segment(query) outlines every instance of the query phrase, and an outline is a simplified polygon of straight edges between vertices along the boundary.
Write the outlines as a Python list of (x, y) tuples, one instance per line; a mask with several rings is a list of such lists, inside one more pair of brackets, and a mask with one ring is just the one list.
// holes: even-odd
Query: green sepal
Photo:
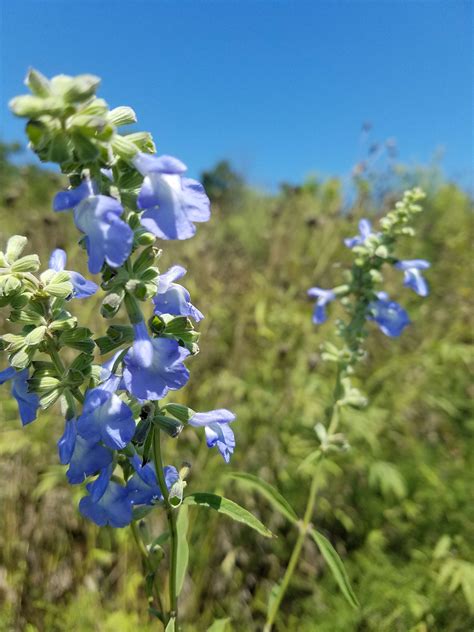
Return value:
[(33, 254), (31, 255), (27, 255), (18, 259), (12, 263), (11, 268), (12, 273), (19, 273), (34, 272), (38, 270), (40, 266), (40, 261), (38, 255)]
[(20, 256), (26, 246), (28, 241), (26, 237), (21, 235), (14, 235), (8, 239), (5, 255), (10, 264), (17, 260)]
[(67, 346), (92, 355), (95, 346), (94, 340), (91, 337), (92, 333), (88, 328), (82, 327), (77, 327), (74, 329), (63, 331), (60, 336), (59, 339), (61, 346)]
[(31, 91), (35, 96), (43, 97), (43, 98), (51, 96), (51, 89), (50, 84), (47, 78), (41, 73), (34, 68), (30, 68), (25, 78), (24, 83)]
[(194, 410), (186, 406), (179, 404), (174, 403), (170, 403), (165, 405), (162, 409), (168, 412), (181, 422), (185, 424), (188, 423), (190, 418), (195, 414)]
[(34, 347), (39, 345), (44, 339), (47, 332), (47, 327), (44, 325), (40, 325), (32, 330), (25, 336), (24, 340), (24, 344), (29, 347)]
[(183, 428), (183, 425), (174, 419), (160, 414), (158, 414), (153, 417), (153, 423), (159, 428), (165, 432), (171, 437), (174, 438), (178, 437), (181, 432)]

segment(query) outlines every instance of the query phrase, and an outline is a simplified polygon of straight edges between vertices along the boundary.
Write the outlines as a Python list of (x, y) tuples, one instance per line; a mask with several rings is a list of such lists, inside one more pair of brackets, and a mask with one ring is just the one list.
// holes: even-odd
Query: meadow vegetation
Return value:
[[(205, 342), (200, 353), (188, 363), (193, 370), (189, 384), (173, 399), (200, 411), (223, 405), (236, 412), (236, 451), (229, 466), (224, 467), (218, 454), (208, 450), (201, 434), (187, 433), (181, 437), (180, 455), (187, 452), (192, 466), (189, 485), (194, 492), (193, 471), (202, 488), (229, 496), (250, 510), (279, 537), (271, 541), (220, 516), (191, 511), (189, 533), (191, 559), (181, 599), (181, 613), (185, 631), (204, 632), (214, 619), (230, 618), (226, 629), (241, 632), (262, 630), (269, 592), (284, 570), (296, 533), (264, 500), (227, 476), (234, 470), (258, 475), (280, 490), (301, 515), (312, 466), (299, 467), (305, 456), (318, 445), (314, 427), (321, 418), (334, 381), (331, 365), (321, 362), (319, 345), (333, 334), (331, 327), (314, 327), (306, 291), (311, 286), (331, 287), (340, 282), (340, 271), (332, 262), (351, 260), (342, 238), (353, 235), (360, 217), (375, 218), (393, 204), (403, 189), (416, 184), (428, 193), (409, 252), (430, 261), (430, 296), (422, 302), (407, 289), (400, 290), (400, 278), (387, 279), (386, 290), (408, 309), (413, 322), (400, 338), (388, 339), (375, 330), (368, 340), (369, 356), (357, 374), (362, 389), (370, 399), (369, 408), (346, 415), (344, 427), (351, 449), (323, 463), (315, 520), (317, 528), (328, 535), (345, 563), (361, 607), (355, 612), (345, 601), (313, 543), (307, 541), (301, 563), (284, 603), (275, 629), (303, 632), (459, 632), (474, 628), (474, 587), (472, 477), (474, 466), (472, 402), (473, 388), (470, 374), (472, 321), (470, 317), (472, 198), (433, 168), (407, 169), (394, 164), (389, 173), (355, 175), (349, 198), (342, 180), (313, 178), (298, 186), (282, 185), (276, 193), (265, 193), (253, 189), (225, 162), (202, 175), (213, 204), (213, 221), (201, 227), (193, 240), (173, 243), (163, 255), (162, 269), (177, 262), (187, 267), (186, 285), (205, 318), (199, 327)], [(129, 530), (100, 528), (84, 520), (76, 510), (81, 491), (70, 487), (57, 457), (56, 443), (65, 422), (54, 408), (23, 429), (7, 387), (0, 388), (0, 631), (151, 632), (157, 625), (147, 619), (142, 574)], [(16, 146), (0, 145), (0, 233), (2, 245), (12, 233), (29, 237), (31, 252), (38, 252), (44, 264), (55, 247), (67, 249), (71, 268), (87, 275), (85, 259), (70, 214), (55, 215), (50, 208), (53, 195), (64, 182), (60, 176), (34, 166), (19, 166), (11, 159)], [(98, 296), (73, 306), (81, 321), (105, 332)]]

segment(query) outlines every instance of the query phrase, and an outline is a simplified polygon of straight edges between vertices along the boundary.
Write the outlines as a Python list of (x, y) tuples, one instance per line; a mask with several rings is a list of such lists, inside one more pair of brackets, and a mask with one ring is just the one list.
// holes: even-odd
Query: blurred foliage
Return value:
[[(252, 191), (226, 162), (204, 176), (214, 202), (212, 223), (200, 227), (195, 240), (165, 244), (162, 268), (176, 262), (188, 267), (187, 285), (195, 303), (207, 316), (202, 323), (202, 352), (192, 360), (192, 378), (177, 400), (199, 411), (223, 405), (237, 412), (236, 432), (237, 448), (230, 469), (205, 444), (203, 436), (190, 429), (180, 436), (180, 455), (187, 454), (193, 465), (189, 483), (191, 491), (214, 490), (236, 500), (254, 513), (280, 537), (270, 542), (220, 516), (190, 511), (191, 561), (182, 596), (184, 631), (204, 632), (214, 619), (230, 618), (232, 631), (261, 630), (270, 589), (282, 575), (296, 533), (261, 499), (225, 476), (233, 469), (259, 475), (279, 489), (300, 514), (304, 505), (309, 472), (298, 465), (317, 444), (314, 427), (323, 413), (334, 377), (319, 355), (320, 342), (334, 335), (330, 325), (314, 328), (305, 289), (313, 285), (328, 287), (340, 281), (340, 263), (351, 260), (341, 238), (355, 233), (356, 222), (363, 214), (375, 217), (414, 181), (429, 191), (415, 240), (407, 244), (409, 256), (430, 259), (431, 297), (422, 301), (402, 287), (401, 274), (386, 279), (389, 293), (407, 307), (414, 322), (400, 339), (388, 340), (375, 329), (369, 341), (369, 358), (358, 374), (371, 403), (367, 410), (349, 414), (343, 421), (352, 449), (324, 465), (315, 517), (317, 528), (327, 534), (344, 560), (362, 607), (356, 612), (347, 605), (314, 545), (308, 540), (300, 568), (286, 598), (276, 630), (306, 632), (456, 632), (474, 627), (474, 588), (472, 476), (474, 469), (470, 335), (470, 237), (472, 202), (464, 192), (431, 169), (406, 170), (394, 164), (381, 180), (358, 169), (349, 203), (341, 180), (309, 180), (301, 186), (284, 185), (273, 195)], [(76, 509), (81, 490), (71, 489), (57, 460), (56, 443), (64, 425), (59, 412), (49, 413), (23, 429), (5, 386), (0, 392), (0, 539), (0, 631), (150, 631), (157, 626), (148, 620), (139, 558), (128, 530), (99, 529), (83, 520)], [(53, 215), (50, 199), (62, 183), (60, 176), (29, 166), (14, 166), (9, 157), (15, 146), (0, 146), (0, 207), (2, 244), (14, 232), (27, 235), (45, 263), (54, 246), (68, 249), (70, 267), (85, 273), (85, 261), (70, 214)], [(100, 297), (73, 306), (84, 325), (98, 321)], [(168, 439), (166, 462), (173, 463), (175, 445)], [(158, 534), (162, 521), (158, 514), (151, 526)]]

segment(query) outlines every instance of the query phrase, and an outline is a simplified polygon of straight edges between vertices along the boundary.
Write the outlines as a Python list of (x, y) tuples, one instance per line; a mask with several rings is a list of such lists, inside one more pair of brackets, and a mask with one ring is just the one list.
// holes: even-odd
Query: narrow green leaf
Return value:
[(315, 529), (314, 528), (309, 531), (325, 560), (342, 592), (351, 606), (358, 609), (359, 604), (356, 596), (352, 588), (344, 565), (341, 559), (329, 540)]
[(218, 619), (214, 621), (208, 629), (207, 632), (224, 632), (228, 629), (228, 625), (231, 621), (229, 617), (224, 619)]
[(209, 493), (193, 493), (183, 499), (183, 505), (196, 505), (209, 508), (224, 514), (236, 521), (240, 522), (252, 528), (265, 537), (273, 537), (272, 532), (248, 511), (232, 501), (215, 494)]
[(189, 522), (188, 517), (188, 506), (182, 506), (179, 512), (177, 522), (178, 546), (176, 578), (176, 593), (178, 597), (183, 587), (189, 558), (189, 546), (187, 540), (187, 534)]
[(176, 620), (174, 617), (169, 620), (167, 626), (166, 624), (165, 632), (176, 632), (176, 628), (175, 624)]
[(234, 472), (229, 474), (229, 477), (235, 480), (245, 486), (257, 491), (269, 501), (271, 505), (291, 522), (296, 524), (298, 517), (294, 510), (286, 500), (278, 491), (265, 481), (256, 476), (246, 473)]

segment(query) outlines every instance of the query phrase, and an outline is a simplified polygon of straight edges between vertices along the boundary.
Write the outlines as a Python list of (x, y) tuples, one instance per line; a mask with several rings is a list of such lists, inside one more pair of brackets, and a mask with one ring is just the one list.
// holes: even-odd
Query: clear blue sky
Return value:
[(1, 137), (11, 140), (22, 138), (22, 124), (7, 113), (6, 100), (23, 91), (22, 80), (30, 64), (46, 74), (91, 72), (103, 78), (101, 94), (112, 106), (127, 104), (135, 108), (141, 128), (152, 132), (160, 152), (174, 154), (186, 162), (193, 175), (224, 157), (229, 159), (254, 183), (273, 188), (281, 180), (297, 182), (309, 173), (346, 174), (360, 155), (360, 128), (363, 121), (372, 121), (374, 139), (397, 138), (402, 160), (427, 163), (437, 148), (443, 147), (445, 172), (466, 182), (473, 160), (472, 134), (473, 108), (473, 0), (318, 1), (292, 0), (115, 0), (1, 0)]

